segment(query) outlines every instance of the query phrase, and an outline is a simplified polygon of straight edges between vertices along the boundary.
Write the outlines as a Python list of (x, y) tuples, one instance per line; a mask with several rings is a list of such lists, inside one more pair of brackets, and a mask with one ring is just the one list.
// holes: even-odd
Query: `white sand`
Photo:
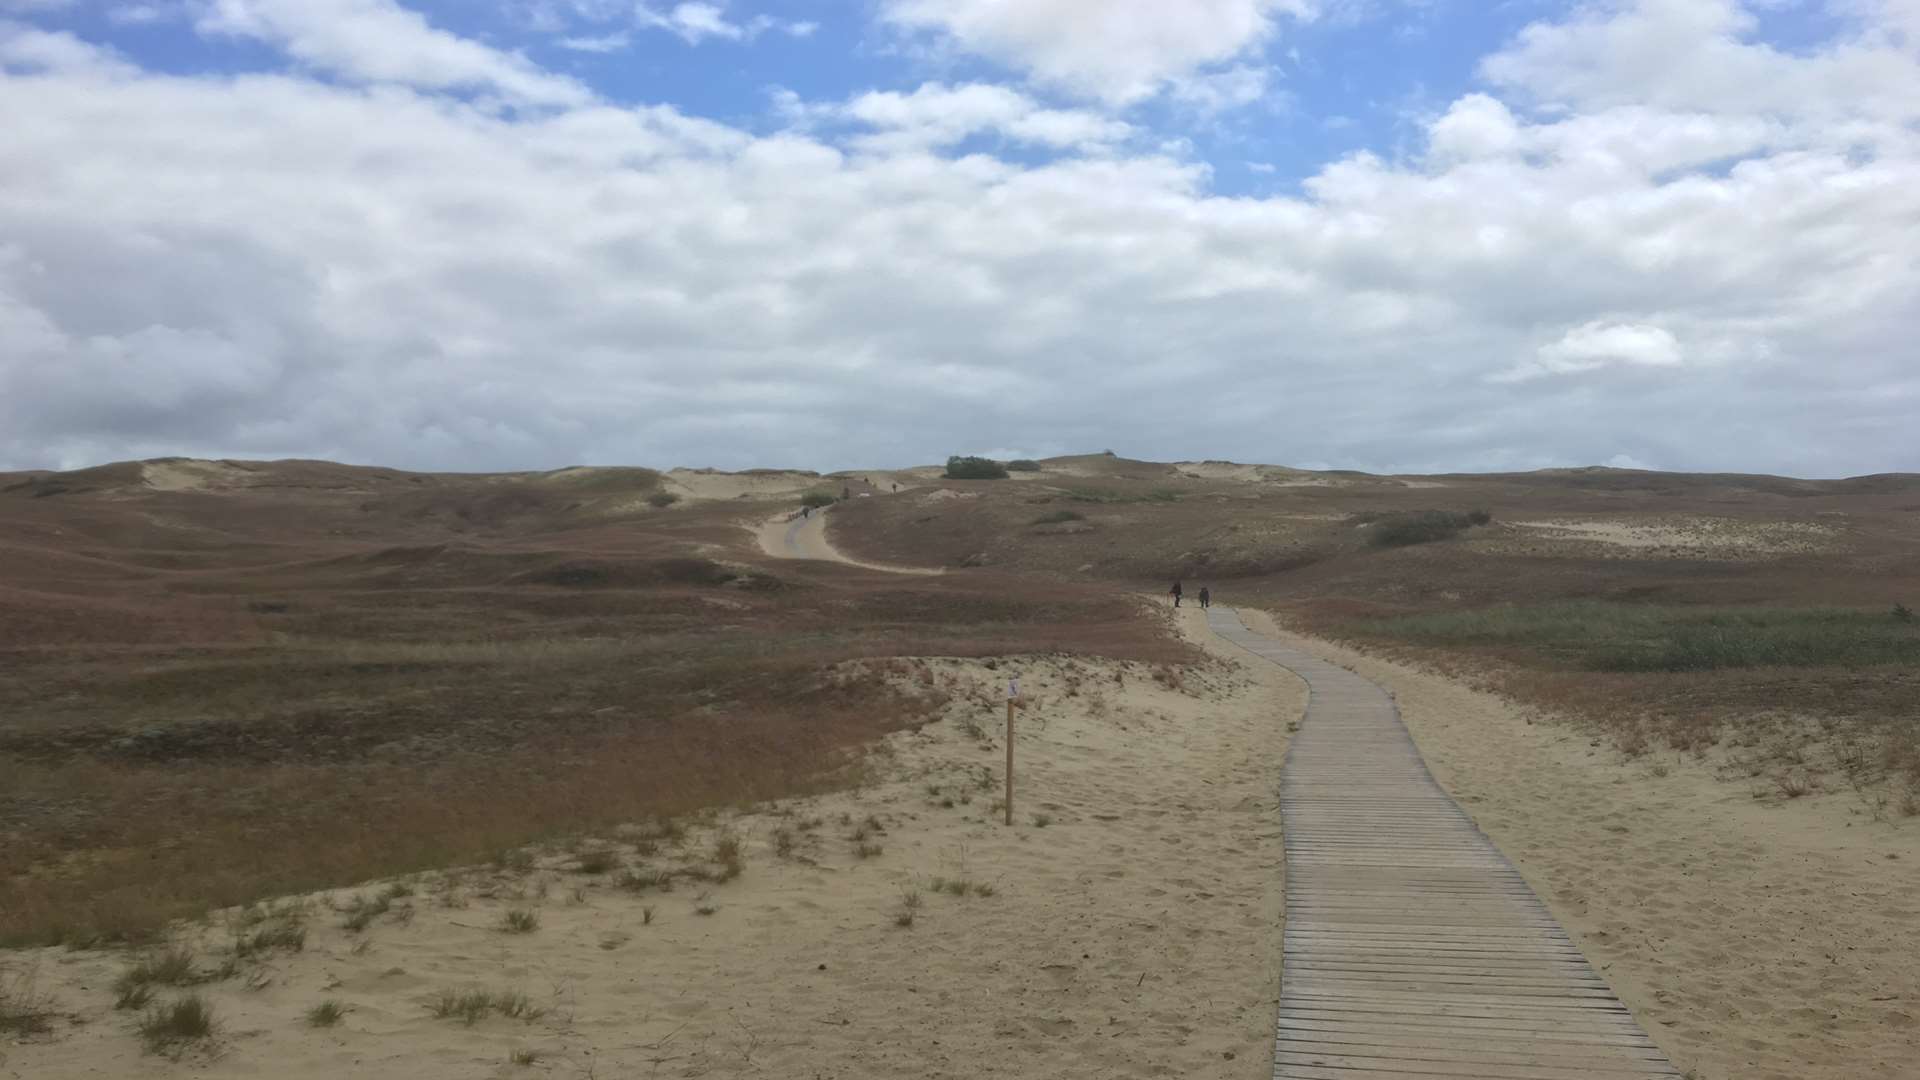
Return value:
[(829, 561), (892, 573), (937, 576), (945, 573), (945, 569), (909, 567), (858, 560), (833, 547), (827, 537), (828, 510), (822, 509), (813, 512), (810, 516), (797, 518), (793, 513), (782, 513), (757, 524), (749, 523), (744, 526), (754, 531), (757, 543), (763, 552), (777, 558)]
[[(639, 895), (560, 868), (569, 860), (556, 851), (532, 874), (447, 874), (445, 903), (424, 880), (406, 923), (385, 916), (362, 935), (339, 929), (337, 914), (315, 909), (306, 948), (204, 988), (222, 1024), (213, 1053), (194, 1051), (178, 1062), (141, 1054), (132, 1014), (112, 1011), (110, 985), (125, 959), (110, 952), (43, 950), (6, 959), (32, 965), (64, 1014), (53, 1037), (0, 1048), (0, 1077), (45, 1080), (85, 1077), (382, 1078), (465, 1080), (482, 1077), (832, 1077), (840, 1079), (1185, 1076), (1258, 1080), (1269, 1076), (1283, 887), (1275, 790), (1289, 721), (1303, 712), (1302, 685), (1272, 665), (1249, 665), (1222, 648), (1219, 662), (1177, 692), (1157, 684), (1143, 667), (1073, 661), (1018, 665), (1031, 704), (1018, 725), (1017, 825), (1006, 828), (989, 809), (1000, 777), (1003, 676), (977, 662), (933, 661), (924, 675), (958, 695), (945, 720), (887, 740), (877, 781), (861, 791), (742, 814), (719, 823), (745, 837), (745, 875), (730, 883)], [(522, 990), (546, 1014), (531, 1022), (492, 1016), (471, 1027), (428, 1015), (439, 989)], [(870, 815), (882, 824), (879, 856), (856, 859), (848, 833)], [(510, 905), (538, 910), (540, 929), (521, 936), (492, 930)], [(991, 884), (995, 895), (962, 898), (929, 892), (935, 875)], [(330, 997), (349, 1009), (339, 1027), (307, 1028), (304, 1011)], [(805, 837), (791, 859), (774, 854), (772, 839), (782, 825)], [(911, 928), (894, 925), (906, 889), (924, 896)], [(516, 1047), (543, 1055), (531, 1068), (508, 1064)], [(190, 934), (217, 950), (225, 931)], [(984, 725), (985, 745), (964, 731), (967, 720)], [(699, 828), (688, 846), (706, 845), (711, 829)]]
[[(1705, 765), (1671, 754), (1657, 762), (1668, 774), (1655, 776), (1651, 762), (1630, 763), (1566, 725), (1528, 722), (1524, 710), (1453, 681), (1317, 640), (1282, 635), (1391, 689), (1432, 771), (1522, 872), (1662, 1048), (1702, 1080), (1915, 1080), (1920, 1067), (1920, 822), (1876, 823), (1847, 795), (1773, 805), (1757, 802), (1745, 787), (1720, 781)], [(1248, 611), (1249, 626), (1277, 634), (1271, 618)]]
[(1664, 550), (1680, 554), (1751, 555), (1809, 553), (1829, 547), (1835, 531), (1819, 524), (1787, 522), (1752, 522), (1688, 516), (1669, 520), (1639, 521), (1561, 519), (1505, 522), (1513, 527), (1537, 531), (1554, 540), (1579, 541), (1639, 550), (1644, 554)]

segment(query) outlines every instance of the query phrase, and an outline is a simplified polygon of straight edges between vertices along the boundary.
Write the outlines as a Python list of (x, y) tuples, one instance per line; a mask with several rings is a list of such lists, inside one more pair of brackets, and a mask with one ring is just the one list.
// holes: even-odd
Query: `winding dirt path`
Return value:
[(835, 562), (883, 572), (927, 576), (937, 576), (945, 573), (944, 569), (907, 567), (863, 561), (849, 557), (832, 546), (828, 539), (826, 529), (827, 509), (820, 509), (805, 517), (779, 515), (762, 523), (755, 532), (761, 548), (766, 554), (778, 558)]

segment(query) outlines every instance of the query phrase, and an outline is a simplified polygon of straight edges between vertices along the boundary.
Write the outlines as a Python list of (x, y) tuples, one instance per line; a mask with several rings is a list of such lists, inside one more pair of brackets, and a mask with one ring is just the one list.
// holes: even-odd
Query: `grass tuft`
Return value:
[(534, 932), (539, 928), (540, 922), (538, 913), (531, 909), (507, 909), (503, 916), (499, 929), (506, 933), (524, 934)]
[(345, 1015), (345, 1009), (336, 999), (326, 999), (306, 1011), (305, 1018), (308, 1025), (317, 1028), (330, 1028), (336, 1026)]
[(154, 1053), (178, 1050), (190, 1043), (210, 1038), (214, 1034), (215, 1024), (212, 1008), (200, 994), (189, 994), (148, 1012), (140, 1022), (138, 1030), (147, 1051)]

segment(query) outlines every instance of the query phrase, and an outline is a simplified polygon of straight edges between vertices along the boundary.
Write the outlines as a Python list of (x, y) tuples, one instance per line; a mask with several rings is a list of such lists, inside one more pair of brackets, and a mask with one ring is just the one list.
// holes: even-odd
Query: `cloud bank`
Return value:
[(198, 33), (247, 38), (285, 56), (278, 73), (192, 76), (145, 70), (108, 48), (17, 20), (0, 29), (0, 467), (67, 466), (146, 455), (312, 456), (442, 469), (535, 468), (578, 462), (842, 467), (919, 462), (990, 446), (1041, 454), (1110, 447), (1144, 457), (1206, 456), (1385, 469), (1519, 468), (1602, 461), (1824, 475), (1920, 468), (1910, 417), (1920, 410), (1920, 41), (1907, 3), (1854, 3), (1840, 38), (1792, 53), (1754, 43), (1749, 12), (1728, 0), (1639, 0), (1537, 24), (1482, 64), (1483, 86), (1424, 118), (1410, 153), (1333, 159), (1289, 195), (1222, 197), (1206, 164), (1130, 120), (1124, 101), (1221, 62), (1307, 6), (1223, 0), (1158, 43), (1100, 24), (1085, 35), (1137, 56), (1136, 78), (1069, 50), (1071, 3), (888, 5), (887, 14), (1086, 88), (1082, 105), (1049, 105), (1020, 88), (938, 82), (823, 102), (787, 95), (751, 126), (713, 123), (666, 105), (623, 105), (518, 53), (454, 35), (387, 0), (220, 0), (195, 7)]

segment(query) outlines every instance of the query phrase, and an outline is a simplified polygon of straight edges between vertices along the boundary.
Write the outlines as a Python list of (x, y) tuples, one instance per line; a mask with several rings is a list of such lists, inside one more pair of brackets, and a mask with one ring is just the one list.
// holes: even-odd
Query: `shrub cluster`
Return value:
[(1489, 524), (1491, 516), (1488, 511), (1478, 509), (1464, 513), (1450, 511), (1430, 510), (1386, 515), (1373, 522), (1370, 541), (1373, 545), (1383, 547), (1407, 546), (1450, 538), (1471, 527)]
[(987, 458), (955, 455), (949, 457), (944, 478), (951, 479), (1004, 479), (1009, 475), (1007, 466)]
[(1025, 459), (1015, 459), (1005, 463), (1005, 468), (1011, 472), (1041, 472), (1041, 465), (1036, 461)]
[(801, 500), (803, 506), (811, 508), (820, 508), (831, 505), (838, 501), (837, 497), (828, 492), (820, 491), (811, 491), (804, 494)]

